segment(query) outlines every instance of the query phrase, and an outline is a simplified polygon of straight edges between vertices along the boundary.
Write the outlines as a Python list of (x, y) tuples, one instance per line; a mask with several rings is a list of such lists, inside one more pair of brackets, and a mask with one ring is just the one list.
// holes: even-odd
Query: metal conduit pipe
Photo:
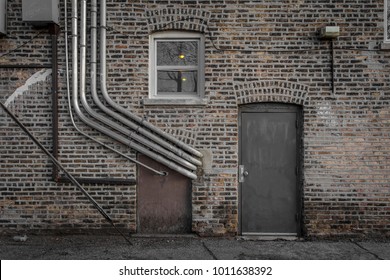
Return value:
[(106, 51), (107, 47), (106, 36), (106, 13), (107, 9), (106, 4), (106, 0), (100, 0), (100, 26), (101, 24), (100, 32), (100, 62), (101, 88), (102, 94), (106, 102), (116, 110), (130, 118), (134, 121), (145, 127), (169, 141), (171, 142), (180, 148), (198, 157), (202, 158), (204, 156), (200, 152), (181, 141), (175, 138), (171, 135), (154, 126), (150, 123), (146, 121), (142, 118), (132, 113), (116, 103), (116, 102), (112, 100), (108, 93), (107, 89), (106, 78)]
[[(110, 128), (114, 129), (128, 137), (133, 139), (139, 143), (149, 148), (174, 161), (189, 169), (194, 170), (198, 168), (189, 162), (169, 151), (142, 137), (134, 131), (130, 130), (107, 118), (95, 111), (90, 107), (86, 98), (86, 37), (87, 23), (86, 0), (81, 0), (81, 16), (80, 43), (80, 98), (83, 106), (86, 111), (94, 118), (98, 120), (106, 125)], [(92, 92), (96, 92), (96, 61), (96, 57), (92, 57), (93, 62), (91, 66), (91, 83)]]
[[(132, 131), (119, 125), (119, 124), (108, 119), (99, 114), (90, 108), (86, 100), (84, 90), (81, 94), (83, 104), (86, 110), (95, 118), (122, 133), (134, 139), (140, 143), (152, 149), (170, 159), (192, 170), (196, 170), (196, 167), (185, 158), (180, 157), (145, 138), (139, 135), (137, 130)], [(125, 123), (133, 129), (139, 128), (133, 123), (124, 118), (120, 115), (112, 111), (103, 105), (97, 96), (96, 83), (96, 57), (97, 41), (96, 30), (97, 26), (96, 21), (97, 21), (96, 17), (97, 11), (96, 6), (96, 0), (91, 1), (91, 73), (91, 90), (93, 98), (98, 107), (108, 114), (117, 119), (122, 119), (122, 123)], [(201, 162), (190, 157), (189, 159), (201, 165)], [(84, 25), (82, 31), (87, 29)]]
[(201, 161), (191, 156), (179, 148), (172, 145), (158, 136), (145, 129), (119, 114), (113, 111), (104, 105), (100, 100), (97, 94), (96, 83), (97, 63), (96, 59), (97, 47), (97, 5), (97, 0), (92, 0), (91, 3), (91, 90), (94, 102), (101, 110), (122, 123), (131, 129), (155, 142), (161, 146), (165, 148), (179, 156), (185, 160), (190, 162), (198, 166), (202, 165)]
[[(66, 74), (67, 94), (69, 110), (70, 117), (72, 124), (76, 130), (77, 131), (84, 136), (91, 140), (108, 149), (129, 160), (130, 161), (142, 166), (147, 169), (159, 175), (164, 176), (166, 175), (166, 173), (161, 171), (156, 170), (142, 163), (115, 149), (83, 132), (76, 124), (73, 117), (71, 99), (70, 94), (69, 73), (69, 69), (68, 40), (66, 36), (65, 40), (65, 44)], [(67, 12), (65, 12), (65, 33), (67, 37), (68, 35), (68, 21)], [(65, 11), (67, 11), (67, 0), (65, 2)]]
[[(196, 179), (197, 177), (194, 173), (174, 163), (151, 151), (137, 144), (130, 141), (126, 138), (120, 135), (109, 130), (105, 127), (95, 122), (90, 120), (82, 113), (78, 104), (78, 78), (77, 80), (78, 72), (77, 66), (78, 64), (78, 54), (77, 49), (78, 43), (77, 20), (78, 20), (77, 16), (78, 12), (77, 4), (78, 0), (72, 0), (72, 62), (73, 66), (72, 71), (72, 92), (73, 90), (72, 102), (75, 110), (80, 119), (85, 123), (91, 127), (130, 147), (131, 148), (148, 156), (174, 170), (175, 170), (181, 174), (192, 179)], [(81, 84), (85, 87), (85, 82)], [(82, 66), (81, 69), (82, 69), (86, 66)], [(81, 80), (82, 78), (81, 74), (80, 76)]]

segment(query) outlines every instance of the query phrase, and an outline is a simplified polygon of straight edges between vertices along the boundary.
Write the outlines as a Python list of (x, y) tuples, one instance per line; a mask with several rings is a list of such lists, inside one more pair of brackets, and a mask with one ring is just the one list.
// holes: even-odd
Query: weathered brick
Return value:
[[(202, 235), (228, 235), (237, 233), (239, 201), (237, 174), (238, 156), (238, 109), (241, 104), (261, 102), (284, 102), (302, 105), (304, 114), (303, 157), (304, 164), (303, 205), (304, 232), (310, 236), (389, 235), (390, 199), (389, 191), (390, 167), (389, 53), (379, 49), (383, 39), (383, 0), (352, 1), (284, 0), (240, 1), (236, 0), (152, 1), (139, 0), (123, 2), (108, 1), (108, 85), (112, 98), (125, 107), (198, 149), (207, 150), (210, 154), (210, 166), (193, 185), (193, 230)], [(66, 184), (57, 186), (51, 179), (51, 163), (13, 123), (2, 113), (0, 120), (0, 183), (1, 227), (5, 229), (106, 228), (107, 224), (74, 187)], [(179, 29), (205, 33), (205, 92), (206, 106), (144, 106), (142, 100), (148, 97), (148, 48), (150, 32), (163, 31), (170, 29)], [(137, 176), (135, 165), (87, 140), (73, 129), (69, 117), (66, 92), (64, 43), (65, 34), (61, 32), (59, 40), (59, 77), (60, 81), (59, 104), (59, 159), (72, 173), (79, 176), (128, 178)], [(8, 1), (8, 36), (0, 39), (0, 101), (4, 101), (41, 69), (4, 69), (1, 64), (51, 64), (50, 35), (43, 29), (36, 29), (21, 21), (21, 0)], [(31, 84), (8, 105), (48, 148), (52, 146), (51, 123), (51, 78), (49, 74), (44, 80)], [(121, 226), (130, 231), (136, 231), (136, 186), (85, 186)], [(332, 89), (331, 57), (330, 42), (319, 40), (317, 34), (322, 25), (340, 25), (342, 35), (334, 41), (334, 93)], [(135, 156), (134, 152), (87, 127), (76, 119), (77, 124), (83, 130), (114, 146), (121, 151)], [(61, 7), (61, 30), (64, 30), (64, 8)]]

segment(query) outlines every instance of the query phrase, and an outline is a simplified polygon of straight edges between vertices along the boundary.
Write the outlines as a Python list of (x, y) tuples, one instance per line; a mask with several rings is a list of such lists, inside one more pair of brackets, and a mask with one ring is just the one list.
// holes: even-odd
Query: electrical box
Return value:
[(30, 23), (37, 26), (41, 26), (52, 23), (59, 24), (59, 0), (22, 0), (22, 17), (23, 21)]
[(7, 0), (0, 0), (0, 35), (4, 35), (6, 34), (7, 16)]
[(321, 27), (320, 34), (320, 38), (325, 39), (332, 39), (337, 38), (340, 34), (340, 28), (337, 26), (326, 26), (322, 28)]

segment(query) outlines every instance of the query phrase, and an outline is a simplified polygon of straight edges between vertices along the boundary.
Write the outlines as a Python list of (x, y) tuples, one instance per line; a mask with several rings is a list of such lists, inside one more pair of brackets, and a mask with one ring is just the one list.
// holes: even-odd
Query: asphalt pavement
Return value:
[(154, 236), (150, 237), (136, 236), (130, 238), (132, 245), (119, 235), (37, 235), (25, 236), (2, 235), (0, 239), (0, 259), (5, 260), (119, 260), (129, 259), (144, 260), (390, 260), (390, 240), (375, 241), (371, 240), (357, 241), (351, 240), (333, 241), (319, 240), (315, 241), (299, 240), (292, 241), (276, 240), (271, 241), (255, 240), (244, 240), (237, 238), (204, 238), (193, 235), (185, 236)]

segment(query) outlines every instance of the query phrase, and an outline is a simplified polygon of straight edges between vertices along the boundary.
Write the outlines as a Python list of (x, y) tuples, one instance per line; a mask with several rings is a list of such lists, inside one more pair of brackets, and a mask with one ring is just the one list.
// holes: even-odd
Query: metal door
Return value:
[(191, 180), (184, 176), (147, 157), (139, 154), (138, 159), (147, 165), (159, 170), (168, 172), (168, 176), (159, 176), (140, 166), (138, 173), (137, 210), (138, 222), (138, 233), (169, 234), (181, 234), (191, 232), (192, 218)]
[(240, 159), (241, 163), (239, 173), (241, 185), (240, 198), (241, 230), (241, 234), (268, 235), (297, 235), (299, 231), (299, 190), (298, 186), (300, 165), (299, 147), (300, 139), (300, 110), (298, 106), (282, 104), (260, 104), (256, 105), (248, 105), (241, 108), (240, 115)]

